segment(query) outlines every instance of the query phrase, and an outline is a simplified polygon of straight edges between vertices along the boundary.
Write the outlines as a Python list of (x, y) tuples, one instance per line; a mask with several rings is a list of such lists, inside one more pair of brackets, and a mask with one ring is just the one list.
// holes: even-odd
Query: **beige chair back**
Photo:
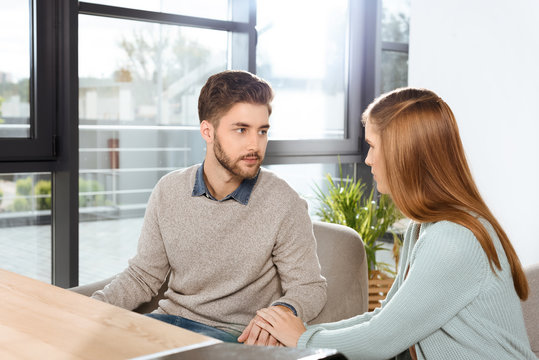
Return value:
[(522, 307), (529, 340), (531, 345), (532, 350), (539, 358), (539, 264), (535, 264), (527, 267), (524, 269), (527, 277), (530, 290), (528, 299), (522, 303)]
[(330, 223), (314, 222), (313, 227), (315, 237), (317, 241), (317, 252), (321, 266), (322, 275), (326, 278), (328, 283), (327, 294), (327, 303), (319, 315), (308, 324), (314, 324), (337, 321), (363, 313), (368, 310), (368, 285), (367, 262), (363, 243), (357, 232), (345, 226)]

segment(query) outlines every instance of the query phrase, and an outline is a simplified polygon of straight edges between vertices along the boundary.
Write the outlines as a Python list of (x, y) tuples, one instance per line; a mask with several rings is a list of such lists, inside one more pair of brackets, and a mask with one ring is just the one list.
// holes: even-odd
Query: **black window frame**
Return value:
[(51, 275), (52, 283), (63, 287), (70, 287), (78, 284), (78, 117), (78, 57), (77, 53), (78, 21), (78, 2), (74, 0), (29, 0), (31, 4), (31, 20), (29, 20), (32, 48), (30, 71), (31, 112), (30, 137), (20, 139), (0, 138), (0, 145), (4, 150), (0, 158), (0, 173), (47, 172), (51, 174), (52, 191), (51, 230)]
[(56, 88), (56, 54), (49, 49), (55, 49), (57, 45), (55, 34), (56, 10), (52, 7), (48, 6), (42, 1), (29, 0), (29, 24), (31, 37), (30, 46), (30, 61), (29, 65), (30, 71), (29, 87), (30, 113), (29, 123), (30, 127), (29, 136), (25, 138), (0, 138), (0, 146), (7, 150), (0, 152), (0, 162), (11, 161), (49, 161), (54, 159), (55, 154), (56, 114), (56, 93), (50, 90)]

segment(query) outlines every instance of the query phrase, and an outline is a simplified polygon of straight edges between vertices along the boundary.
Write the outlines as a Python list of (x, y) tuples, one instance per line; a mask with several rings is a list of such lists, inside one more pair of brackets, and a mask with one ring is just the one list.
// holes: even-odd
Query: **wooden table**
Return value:
[(176, 348), (203, 346), (220, 342), (219, 341), (136, 313), (119, 308), (61, 288), (0, 269), (0, 359), (126, 359)]

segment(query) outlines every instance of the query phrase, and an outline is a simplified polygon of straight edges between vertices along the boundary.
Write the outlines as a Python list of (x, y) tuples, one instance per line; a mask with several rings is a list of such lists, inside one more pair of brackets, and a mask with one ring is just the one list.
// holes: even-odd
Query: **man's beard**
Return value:
[[(240, 157), (234, 161), (226, 154), (222, 148), (217, 136), (215, 136), (214, 145), (213, 149), (216, 158), (220, 165), (233, 175), (242, 179), (249, 179), (253, 178), (257, 175), (262, 162), (264, 158), (258, 153), (250, 153)], [(245, 157), (253, 157), (256, 156), (258, 160), (256, 165), (245, 170), (239, 166), (240, 161)]]

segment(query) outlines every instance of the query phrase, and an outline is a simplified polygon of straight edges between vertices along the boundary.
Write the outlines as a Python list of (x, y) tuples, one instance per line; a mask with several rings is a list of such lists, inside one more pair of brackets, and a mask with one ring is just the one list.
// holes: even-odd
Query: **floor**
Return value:
[[(142, 218), (89, 222), (82, 222), (79, 226), (79, 281), (81, 285), (109, 277), (123, 270), (127, 265), (127, 260), (136, 253), (136, 248), (142, 224)], [(0, 229), (0, 267), (30, 277), (47, 282), (51, 282), (51, 229), (50, 225), (36, 226), (12, 227)]]

